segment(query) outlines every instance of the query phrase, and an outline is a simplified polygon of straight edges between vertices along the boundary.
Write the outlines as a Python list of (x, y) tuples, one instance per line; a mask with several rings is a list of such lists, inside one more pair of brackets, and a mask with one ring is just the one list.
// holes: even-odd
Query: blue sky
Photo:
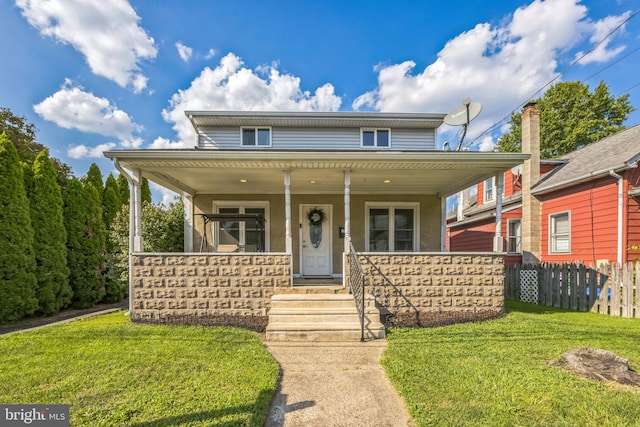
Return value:
[[(466, 96), (483, 104), (481, 115), (471, 124), (467, 140), (473, 150), (491, 148), (505, 127), (485, 133), (552, 80), (581, 80), (593, 87), (604, 79), (614, 96), (629, 92), (633, 106), (640, 107), (640, 19), (636, 0), (593, 0), (493, 1), (459, 0), (455, 2), (399, 1), (233, 1), (19, 0), (0, 2), (0, 49), (3, 59), (0, 82), (0, 104), (37, 125), (39, 142), (49, 147), (52, 155), (69, 164), (77, 177), (85, 174), (91, 162), (97, 162), (105, 175), (115, 170), (100, 152), (105, 149), (191, 147), (194, 139), (183, 110), (251, 110), (448, 112), (458, 107)], [(440, 129), (439, 142), (459, 140), (459, 129)], [(626, 125), (640, 124), (640, 111), (631, 115)], [(593, 51), (563, 73), (574, 60), (598, 45)], [(605, 38), (626, 20), (626, 24)]]

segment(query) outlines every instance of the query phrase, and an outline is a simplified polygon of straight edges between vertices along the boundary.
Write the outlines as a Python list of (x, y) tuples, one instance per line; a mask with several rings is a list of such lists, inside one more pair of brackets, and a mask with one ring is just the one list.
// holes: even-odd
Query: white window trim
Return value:
[[(264, 148), (272, 147), (272, 127), (268, 126), (242, 126), (240, 129), (240, 147), (249, 149)], [(255, 130), (255, 136), (254, 145), (243, 145), (243, 133), (245, 129), (250, 130)], [(258, 145), (258, 129), (269, 129), (269, 145)]]
[[(484, 186), (483, 203), (494, 202), (496, 201), (496, 191), (497, 193), (496, 184), (496, 177), (494, 176), (484, 181)], [(487, 198), (488, 190), (487, 192), (488, 188), (487, 182), (488, 184), (489, 180), (493, 181), (491, 188), (491, 193), (492, 197), (491, 198)]]
[[(507, 253), (516, 254), (522, 254), (522, 220), (519, 218), (512, 218), (507, 220)], [(511, 224), (519, 221), (520, 225), (520, 235), (513, 236), (510, 234), (511, 228)], [(513, 252), (509, 252), (510, 242), (512, 237), (519, 238), (519, 243), (520, 244), (516, 243), (516, 248), (520, 246), (519, 250)]]
[[(571, 211), (567, 210), (563, 211), (556, 212), (549, 214), (548, 219), (548, 237), (549, 241), (548, 244), (548, 248), (549, 254), (571, 254)], [(567, 251), (557, 251), (553, 250), (554, 246), (553, 220), (555, 218), (567, 214), (568, 228), (568, 234)]]
[[(270, 233), (269, 229), (270, 225), (270, 206), (269, 201), (213, 201), (213, 208), (212, 212), (219, 213), (219, 208), (240, 208), (241, 211), (247, 208), (265, 208), (265, 225), (264, 229), (265, 235), (265, 239), (264, 243), (265, 247), (265, 253), (270, 251)], [(213, 239), (213, 249), (216, 253), (219, 240), (219, 222), (212, 222), (213, 232), (212, 231)], [(240, 226), (242, 230), (244, 226), (241, 221)]]
[[(420, 235), (420, 202), (365, 202), (365, 244), (366, 252), (369, 252), (370, 238), (370, 223), (369, 218), (370, 216), (369, 211), (373, 208), (379, 208), (394, 209), (398, 208), (403, 209), (412, 208), (414, 211), (414, 243), (413, 252), (418, 252), (420, 247), (420, 243), (419, 239)], [(394, 221), (390, 219), (390, 235), (395, 226)], [(394, 239), (390, 239), (389, 246), (390, 247), (389, 252), (395, 252), (392, 248)], [(393, 231), (393, 236), (395, 239), (395, 231)]]
[[(392, 137), (390, 128), (360, 128), (360, 147), (367, 149), (387, 149), (391, 148), (392, 143), (390, 142)], [(387, 131), (388, 133), (389, 142), (388, 146), (379, 147), (377, 141), (378, 131)], [(364, 140), (363, 135), (365, 131), (374, 131), (374, 146), (364, 146)]]

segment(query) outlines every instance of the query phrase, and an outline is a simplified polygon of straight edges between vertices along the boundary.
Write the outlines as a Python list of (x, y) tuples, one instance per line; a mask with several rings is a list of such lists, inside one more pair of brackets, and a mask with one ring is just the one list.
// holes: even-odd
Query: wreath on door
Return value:
[(326, 218), (324, 211), (316, 207), (308, 212), (307, 217), (309, 221), (310, 227), (310, 239), (312, 244), (314, 248), (318, 248), (320, 246), (322, 238), (322, 225)]

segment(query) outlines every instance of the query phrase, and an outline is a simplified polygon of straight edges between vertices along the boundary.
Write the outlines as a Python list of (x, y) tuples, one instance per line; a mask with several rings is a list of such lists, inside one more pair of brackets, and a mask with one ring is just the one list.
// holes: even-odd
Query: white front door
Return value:
[(301, 273), (302, 276), (330, 276), (332, 272), (332, 243), (331, 239), (332, 221), (332, 205), (301, 205), (300, 208), (301, 237), (300, 235)]

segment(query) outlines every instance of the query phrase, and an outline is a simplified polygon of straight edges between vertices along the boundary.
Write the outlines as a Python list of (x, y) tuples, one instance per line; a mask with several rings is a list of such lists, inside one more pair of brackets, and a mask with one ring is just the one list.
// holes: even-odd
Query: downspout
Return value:
[(618, 224), (617, 237), (617, 263), (622, 266), (623, 260), (623, 224), (624, 202), (624, 180), (622, 176), (616, 173), (612, 169), (608, 171), (609, 175), (618, 180), (617, 209)]

